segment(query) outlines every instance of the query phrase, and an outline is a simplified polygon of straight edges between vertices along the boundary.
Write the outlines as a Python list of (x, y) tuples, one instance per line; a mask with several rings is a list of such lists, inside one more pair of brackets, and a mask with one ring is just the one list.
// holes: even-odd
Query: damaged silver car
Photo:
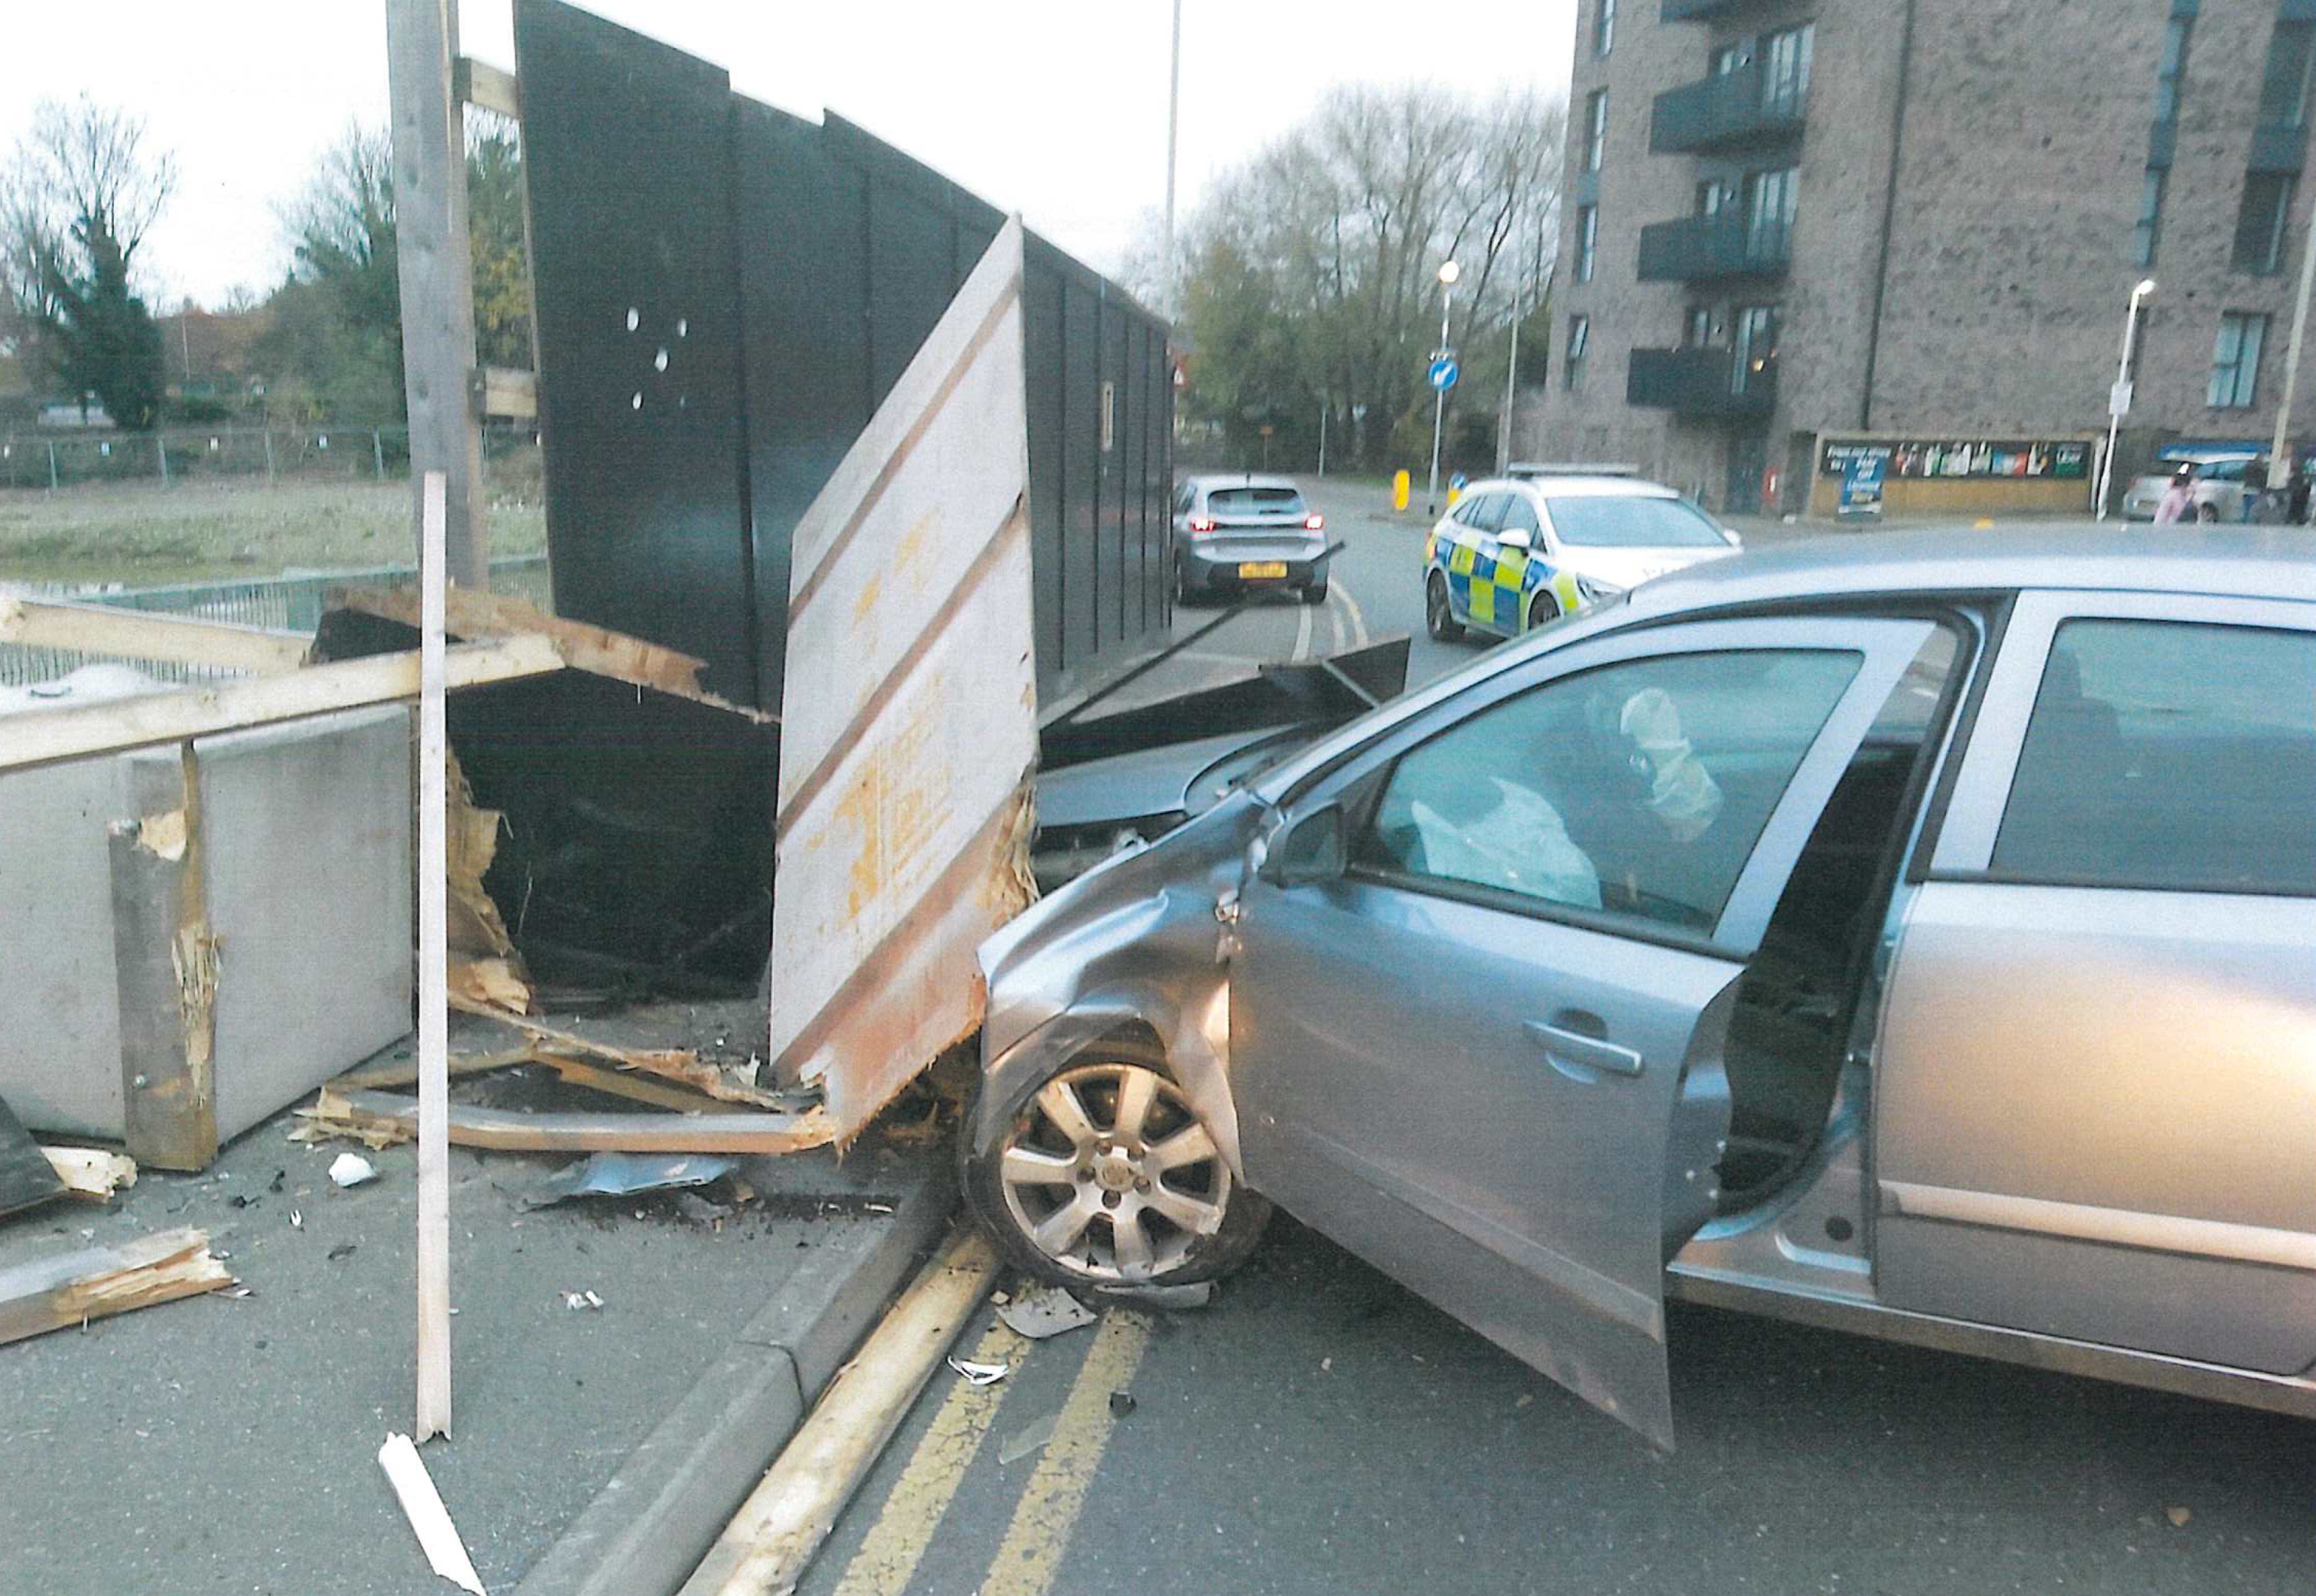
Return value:
[(984, 1075), (959, 1148), (971, 1204), (1023, 1267), (1070, 1284), (1191, 1281), (1243, 1260), (1275, 1201), (1661, 1445), (1671, 1444), (1664, 1303), (1668, 1296), (2316, 1416), (2316, 573), (2304, 547), (2248, 533), (2150, 545), (2060, 533), (1795, 546), (1670, 577), (1534, 634), (1316, 739), (1162, 838), (1102, 862), (985, 944)]

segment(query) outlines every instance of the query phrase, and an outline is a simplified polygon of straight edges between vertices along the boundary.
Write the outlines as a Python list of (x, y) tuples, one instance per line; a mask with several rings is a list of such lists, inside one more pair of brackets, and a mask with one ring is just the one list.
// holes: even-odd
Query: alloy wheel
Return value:
[(1134, 1282), (1160, 1279), (1184, 1264), (1198, 1243), (1220, 1231), (1232, 1195), (1232, 1178), (1207, 1131), (1174, 1083), (1153, 1068), (1120, 1062), (1078, 1065), (1054, 1077), (1023, 1106), (1000, 1151), (998, 1175), (1007, 1214), (1022, 1237), (1052, 1263), (1085, 1280)]

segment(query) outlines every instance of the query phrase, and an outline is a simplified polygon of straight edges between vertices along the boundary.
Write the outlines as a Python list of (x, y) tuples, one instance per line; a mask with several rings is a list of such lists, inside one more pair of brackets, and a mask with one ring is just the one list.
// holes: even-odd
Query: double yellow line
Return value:
[[(946, 1587), (978, 1589), (982, 1596), (1044, 1596), (1051, 1590), (1115, 1425), (1109, 1395), (1128, 1387), (1152, 1337), (1149, 1319), (1136, 1313), (1112, 1308), (1103, 1317), (988, 1572), (975, 1588), (959, 1580), (943, 1582)], [(868, 1533), (836, 1586), (836, 1596), (899, 1596), (907, 1588), (1014, 1380), (980, 1388), (960, 1380), (954, 1385), (908, 1460)], [(973, 1354), (975, 1361), (1012, 1363), (1017, 1375), (1032, 1344), (999, 1324), (984, 1334)]]

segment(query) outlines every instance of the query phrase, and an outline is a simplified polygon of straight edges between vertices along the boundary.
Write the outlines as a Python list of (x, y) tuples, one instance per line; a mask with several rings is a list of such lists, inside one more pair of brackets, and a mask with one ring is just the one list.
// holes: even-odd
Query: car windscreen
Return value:
[(1548, 504), (1554, 530), (1563, 544), (1581, 546), (1639, 547), (1725, 546), (1725, 541), (1711, 519), (1682, 500), (1668, 498), (1606, 496), (1555, 497)]
[(1305, 502), (1299, 492), (1292, 488), (1258, 487), (1234, 487), (1210, 490), (1207, 496), (1208, 510), (1215, 515), (1284, 514), (1300, 515), (1305, 513)]

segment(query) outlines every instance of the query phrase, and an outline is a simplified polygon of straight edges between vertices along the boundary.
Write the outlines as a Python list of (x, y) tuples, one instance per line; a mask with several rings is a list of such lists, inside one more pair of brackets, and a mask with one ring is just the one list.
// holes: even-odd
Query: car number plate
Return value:
[(1256, 562), (1239, 563), (1236, 572), (1241, 579), (1282, 579), (1287, 574), (1285, 562)]

